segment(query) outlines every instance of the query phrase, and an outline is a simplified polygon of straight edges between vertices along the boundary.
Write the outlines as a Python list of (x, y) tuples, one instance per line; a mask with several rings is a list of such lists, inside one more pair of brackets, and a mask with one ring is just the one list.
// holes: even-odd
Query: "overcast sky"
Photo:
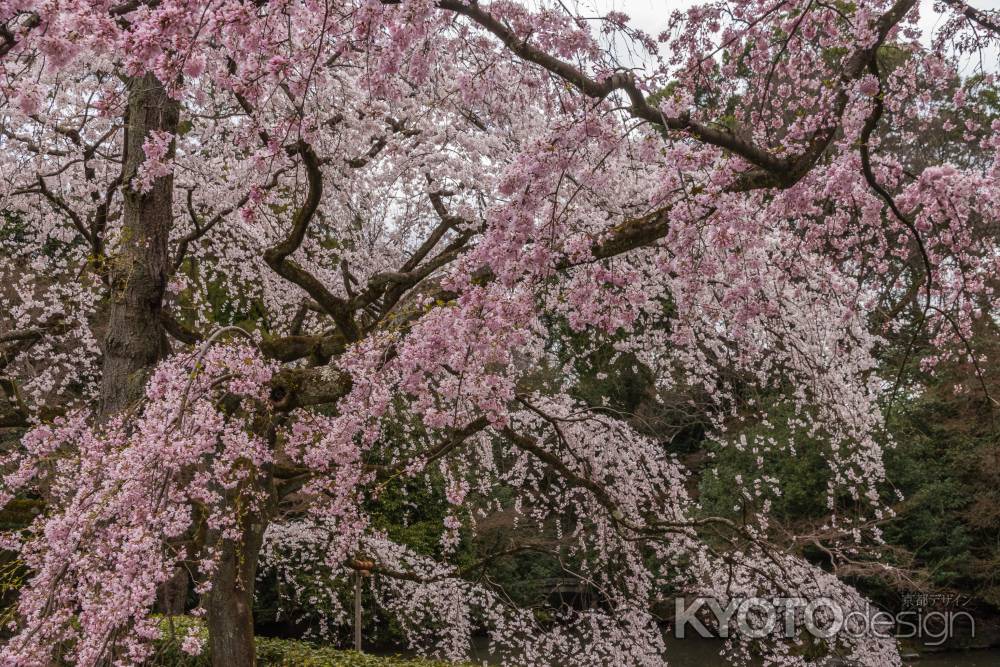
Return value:
[[(641, 28), (654, 35), (658, 33), (666, 24), (667, 19), (673, 10), (685, 8), (696, 3), (691, 0), (583, 0), (608, 9), (617, 9), (632, 16), (634, 25)], [(921, 0), (921, 9), (922, 21), (925, 31), (933, 30), (936, 15), (933, 11), (933, 0)], [(979, 9), (1000, 9), (1000, 0), (970, 0), (970, 4)]]
[[(666, 27), (669, 16), (675, 9), (683, 9), (698, 3), (699, 0), (576, 0), (568, 3), (581, 8), (581, 13), (586, 14), (585, 8), (597, 8), (595, 14), (615, 10), (621, 11), (632, 17), (631, 25), (641, 29), (654, 37)], [(929, 43), (934, 30), (942, 17), (933, 10), (933, 0), (920, 0), (921, 20), (925, 40)], [(1000, 9), (1000, 0), (966, 0), (977, 9)], [(996, 62), (984, 63), (987, 69), (995, 71), (999, 67)], [(994, 53), (989, 56), (995, 61), (998, 54)]]

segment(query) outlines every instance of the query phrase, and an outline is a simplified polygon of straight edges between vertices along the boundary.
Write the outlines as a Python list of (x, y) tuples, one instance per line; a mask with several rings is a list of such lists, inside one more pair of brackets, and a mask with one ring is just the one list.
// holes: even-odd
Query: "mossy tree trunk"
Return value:
[(142, 395), (149, 370), (170, 352), (161, 318), (163, 303), (169, 272), (168, 240), (173, 224), (173, 177), (168, 175), (155, 179), (147, 191), (140, 191), (137, 180), (139, 169), (145, 160), (143, 145), (152, 132), (176, 133), (179, 120), (179, 103), (170, 97), (162, 83), (152, 74), (128, 80), (128, 107), (125, 128), (125, 152), (122, 176), (123, 216), (120, 248), (108, 261), (109, 294), (107, 332), (104, 339), (100, 418), (103, 422), (138, 400)]

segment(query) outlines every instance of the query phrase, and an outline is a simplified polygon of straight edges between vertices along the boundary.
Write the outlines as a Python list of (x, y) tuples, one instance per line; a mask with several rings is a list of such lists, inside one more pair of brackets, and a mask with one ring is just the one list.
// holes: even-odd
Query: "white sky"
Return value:
[[(697, 3), (693, 0), (588, 0), (597, 6), (608, 10), (615, 9), (622, 11), (631, 16), (633, 25), (655, 35), (663, 29), (671, 12), (677, 9), (683, 9)], [(938, 16), (933, 10), (933, 0), (921, 0), (921, 12), (922, 24), (926, 32), (932, 30)], [(970, 5), (978, 9), (1000, 9), (1000, 0), (968, 0)]]
[[(577, 0), (574, 4), (583, 7), (593, 7), (603, 12), (614, 10), (622, 11), (632, 17), (631, 25), (644, 31), (655, 37), (665, 28), (670, 15), (674, 10), (686, 8), (698, 3), (698, 0)], [(933, 10), (933, 0), (920, 0), (921, 25), (924, 31), (925, 40), (929, 42), (935, 28), (941, 20), (941, 15)], [(1000, 0), (965, 0), (973, 7), (984, 10), (1000, 9)], [(984, 63), (988, 71), (1000, 68), (997, 63)], [(991, 56), (995, 62), (998, 54), (994, 52)]]

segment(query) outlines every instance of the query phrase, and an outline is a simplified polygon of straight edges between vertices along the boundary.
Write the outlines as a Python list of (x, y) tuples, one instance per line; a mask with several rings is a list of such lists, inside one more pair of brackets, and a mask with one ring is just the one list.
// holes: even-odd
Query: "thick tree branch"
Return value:
[(727, 518), (714, 516), (680, 521), (663, 521), (659, 520), (638, 524), (625, 517), (618, 504), (602, 485), (571, 470), (568, 465), (553, 453), (548, 451), (529, 436), (518, 433), (508, 426), (500, 432), (520, 449), (531, 454), (551, 467), (570, 485), (588, 491), (608, 512), (614, 523), (638, 535), (653, 535), (666, 532), (685, 532), (697, 527), (717, 524), (741, 533), (746, 531)]
[(414, 465), (426, 466), (442, 458), (466, 442), (469, 438), (485, 429), (490, 424), (485, 417), (479, 417), (460, 429), (454, 429), (440, 442), (420, 452), (393, 466), (383, 466), (377, 465), (369, 466), (369, 470), (376, 473), (379, 479), (385, 481), (403, 473)]
[(947, 5), (963, 16), (996, 35), (1000, 36), (1000, 20), (992, 13), (976, 9), (962, 0), (941, 0)]
[(160, 313), (160, 320), (167, 333), (174, 338), (186, 344), (193, 345), (203, 341), (204, 337), (201, 333), (177, 320), (174, 316), (167, 308), (163, 308)]
[(438, 192), (428, 194), (432, 204), (441, 221), (398, 271), (381, 272), (372, 276), (369, 280), (366, 288), (351, 301), (351, 309), (364, 309), (381, 299), (378, 317), (380, 318), (394, 307), (407, 291), (441, 268), (452, 262), (464, 253), (475, 232), (465, 231), (461, 233), (439, 253), (425, 263), (421, 264), (426, 257), (440, 242), (450, 229), (461, 226), (468, 230), (473, 224), (464, 218), (449, 213), (442, 200), (443, 194)]
[[(743, 139), (739, 133), (699, 122), (686, 113), (675, 117), (665, 116), (658, 107), (651, 104), (631, 73), (619, 72), (598, 81), (576, 66), (530, 44), (527, 38), (521, 36), (477, 3), (467, 3), (462, 0), (438, 0), (437, 7), (465, 16), (495, 36), (512, 52), (523, 59), (536, 64), (571, 84), (589, 97), (600, 100), (617, 91), (624, 92), (630, 103), (629, 111), (634, 117), (669, 130), (682, 131), (701, 142), (719, 147), (744, 159), (756, 167), (740, 176), (730, 188), (738, 191), (776, 187), (788, 187), (799, 181), (820, 157), (834, 137), (849, 96), (849, 83), (861, 76), (868, 61), (872, 58), (891, 30), (916, 5), (916, 0), (898, 0), (891, 9), (879, 18), (876, 26), (877, 38), (874, 44), (856, 51), (847, 58), (844, 64), (841, 84), (833, 110), (837, 120), (832, 126), (819, 130), (809, 146), (798, 156), (781, 156)], [(382, 0), (384, 4), (398, 4), (399, 0)]]
[(346, 350), (347, 342), (343, 336), (338, 333), (328, 335), (291, 335), (283, 337), (264, 337), (259, 346), (261, 350), (267, 357), (284, 362), (290, 362), (305, 358), (311, 358), (316, 365), (324, 365), (332, 358), (341, 354)]
[(350, 376), (330, 366), (284, 369), (275, 375), (271, 382), (271, 401), (278, 412), (289, 412), (300, 407), (335, 403), (350, 392), (352, 385)]
[(300, 155), (307, 174), (308, 184), (306, 199), (296, 212), (292, 222), (292, 227), (287, 237), (277, 244), (267, 249), (264, 254), (265, 262), (279, 275), (302, 288), (308, 294), (332, 317), (344, 336), (351, 341), (358, 340), (359, 331), (346, 301), (330, 292), (317, 278), (289, 258), (302, 244), (310, 223), (315, 215), (321, 199), (323, 189), (322, 176), (319, 161), (311, 146), (301, 141), (295, 145), (294, 150)]

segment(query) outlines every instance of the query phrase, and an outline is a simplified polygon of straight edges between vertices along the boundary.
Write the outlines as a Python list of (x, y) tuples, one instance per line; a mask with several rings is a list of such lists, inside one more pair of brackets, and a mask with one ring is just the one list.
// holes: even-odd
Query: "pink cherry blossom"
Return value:
[[(961, 79), (962, 55), (998, 46), (989, 17), (948, 1), (932, 45), (921, 40), (917, 0), (867, 0), (853, 4), (728, 0), (675, 11), (656, 39), (622, 13), (575, 15), (567, 3), (447, 0), (291, 0), (133, 3), (0, 1), (0, 191), (5, 215), (0, 240), (0, 368), (4, 403), (27, 432), (2, 460), (2, 498), (39, 494), (47, 507), (26, 530), (0, 538), (30, 569), (0, 663), (142, 664), (159, 633), (151, 608), (177, 571), (190, 572), (210, 627), (224, 574), (247, 562), (279, 578), (290, 608), (315, 609), (328, 636), (348, 618), (336, 591), (358, 558), (374, 561), (373, 594), (417, 649), (451, 659), (465, 659), (473, 632), (485, 630), (498, 655), (521, 665), (661, 665), (671, 657), (653, 611), (667, 590), (695, 595), (828, 597), (864, 614), (870, 606), (853, 587), (795, 554), (796, 538), (770, 508), (785, 486), (767, 466), (815, 447), (828, 480), (824, 543), (834, 568), (880, 547), (879, 523), (891, 514), (885, 493), (886, 406), (898, 392), (919, 392), (916, 378), (887, 373), (882, 355), (888, 339), (928, 334), (934, 350), (912, 361), (928, 371), (944, 358), (979, 359), (967, 346), (979, 318), (995, 318), (1000, 178), (1000, 120), (986, 126), (973, 79)], [(451, 563), (456, 547), (490, 513), (506, 512), (527, 532), (553, 536), (555, 556), (580, 564), (579, 576), (602, 593), (603, 610), (564, 613), (547, 625)], [(605, 380), (620, 361), (649, 379), (644, 402), (696, 420), (708, 443), (745, 453), (749, 468), (725, 481), (742, 499), (740, 516), (709, 516), (690, 489), (698, 475), (726, 475), (713, 460), (692, 471), (670, 452), (671, 428), (619, 413), (607, 395), (583, 401), (578, 387), (596, 350), (614, 357), (593, 376)], [(421, 556), (378, 531), (367, 512), (391, 482), (442, 479), (441, 560)], [(776, 665), (804, 664), (790, 640), (771, 636), (727, 641), (725, 658), (740, 664), (754, 651)], [(894, 641), (867, 636), (829, 638), (826, 646), (867, 665), (900, 665)], [(943, 136), (940, 155), (921, 152), (922, 137), (935, 130)], [(249, 574), (233, 606), (248, 610), (254, 581)], [(149, 334), (122, 344), (118, 329), (137, 325)], [(181, 648), (197, 654), (203, 642), (190, 634)], [(104, 407), (133, 389), (121, 410)]]

